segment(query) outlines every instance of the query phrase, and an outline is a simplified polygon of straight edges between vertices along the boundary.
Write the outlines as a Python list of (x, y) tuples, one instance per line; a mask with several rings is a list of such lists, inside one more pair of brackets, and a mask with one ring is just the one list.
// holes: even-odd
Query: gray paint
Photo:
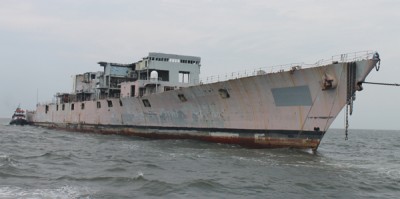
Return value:
[(167, 58), (182, 59), (196, 61), (200, 62), (201, 60), (201, 58), (196, 56), (179, 55), (173, 54), (161, 53), (151, 52), (149, 53), (149, 57)]
[(309, 86), (299, 86), (295, 87), (275, 88), (271, 89), (275, 103), (276, 106), (311, 106), (312, 104), (311, 94), (310, 93)]

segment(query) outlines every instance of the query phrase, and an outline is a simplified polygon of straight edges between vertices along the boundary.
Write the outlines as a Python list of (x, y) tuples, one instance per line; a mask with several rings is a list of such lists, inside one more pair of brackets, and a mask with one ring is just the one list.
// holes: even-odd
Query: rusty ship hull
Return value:
[(285, 147), (309, 149), (316, 150), (329, 127), (342, 109), (351, 102), (356, 91), (362, 89), (361, 85), (367, 76), (380, 60), (375, 56), (349, 62), (335, 62), (317, 67), (305, 68), (294, 68), (290, 70), (262, 74), (206, 84), (201, 84), (154, 94), (138, 97), (124, 97), (65, 103), (53, 103), (38, 105), (36, 111), (32, 112), (28, 117), (31, 123), (38, 126), (76, 131), (110, 134), (132, 135), (151, 138), (168, 139), (194, 139), (213, 142), (235, 144), (253, 148), (272, 148)]

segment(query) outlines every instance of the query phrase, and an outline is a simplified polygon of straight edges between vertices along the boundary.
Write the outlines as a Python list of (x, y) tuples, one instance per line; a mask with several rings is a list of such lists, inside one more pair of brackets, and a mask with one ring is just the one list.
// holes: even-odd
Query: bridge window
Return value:
[(81, 103), (81, 109), (83, 110), (85, 108), (85, 104), (83, 103)]
[(108, 106), (109, 107), (113, 107), (112, 101), (111, 100), (107, 100)]
[(71, 110), (74, 110), (74, 104), (71, 104)]
[(97, 101), (97, 108), (101, 108), (101, 102), (99, 101)]

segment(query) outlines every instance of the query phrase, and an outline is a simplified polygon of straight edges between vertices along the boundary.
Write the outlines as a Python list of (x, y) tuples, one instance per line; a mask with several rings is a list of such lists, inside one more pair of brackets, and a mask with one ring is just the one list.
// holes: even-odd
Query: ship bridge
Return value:
[(201, 57), (160, 53), (150, 52), (147, 57), (141, 58), (143, 59), (133, 64), (136, 66), (132, 72), (138, 79), (134, 81), (126, 81), (121, 83), (121, 88), (120, 97), (140, 97), (145, 95), (167, 91), (195, 85), (199, 83), (200, 68), (201, 64)]

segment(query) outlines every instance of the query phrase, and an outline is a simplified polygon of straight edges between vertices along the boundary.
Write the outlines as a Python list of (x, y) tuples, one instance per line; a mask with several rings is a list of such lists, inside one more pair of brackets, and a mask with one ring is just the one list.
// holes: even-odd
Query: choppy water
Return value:
[(8, 120), (0, 120), (0, 198), (400, 198), (400, 131), (350, 130), (350, 140), (345, 141), (343, 130), (329, 130), (316, 155), (306, 151), (287, 149), (247, 149), (232, 145), (217, 144), (188, 140), (152, 140), (134, 137), (75, 133), (29, 126), (7, 126)]

